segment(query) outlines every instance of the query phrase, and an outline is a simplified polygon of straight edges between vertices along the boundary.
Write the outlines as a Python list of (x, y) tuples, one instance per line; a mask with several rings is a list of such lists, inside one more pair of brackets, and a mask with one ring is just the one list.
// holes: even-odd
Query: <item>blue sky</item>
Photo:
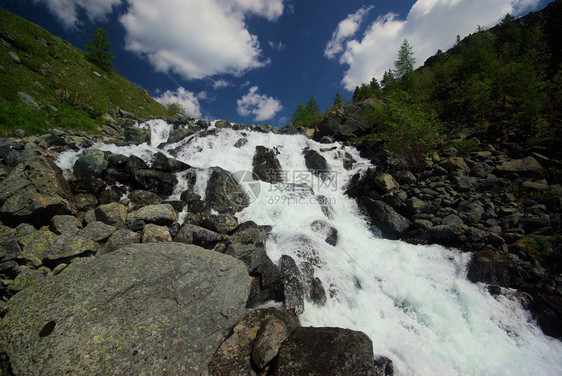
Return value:
[(106, 29), (111, 40), (117, 72), (149, 91), (150, 95), (161, 102), (178, 101), (186, 107), (188, 115), (211, 119), (221, 119), (248, 124), (266, 123), (281, 127), (289, 121), (297, 105), (314, 96), (322, 111), (331, 106), (337, 92), (350, 99), (355, 86), (374, 77), (380, 80), (384, 71), (392, 67), (400, 44), (406, 38), (413, 47), (418, 66), (439, 49), (446, 50), (452, 46), (457, 35), (465, 37), (479, 26), (492, 27), (508, 13), (518, 16), (543, 8), (550, 0), (229, 0), (0, 0), (1, 6), (35, 23), (81, 48), (91, 39), (93, 30), (100, 26)]

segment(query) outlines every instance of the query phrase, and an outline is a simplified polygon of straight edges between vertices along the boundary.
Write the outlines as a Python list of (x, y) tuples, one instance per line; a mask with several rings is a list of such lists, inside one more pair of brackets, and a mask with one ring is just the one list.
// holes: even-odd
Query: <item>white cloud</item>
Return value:
[(272, 119), (275, 115), (278, 112), (283, 108), (280, 101), (268, 96), (258, 94), (258, 86), (254, 86), (250, 88), (249, 92), (237, 101), (237, 112), (243, 116), (255, 115), (255, 121), (262, 121)]
[(287, 46), (281, 41), (279, 41), (276, 43), (272, 41), (269, 41), (268, 43), (270, 47), (271, 48), (279, 51), (285, 48)]
[(216, 80), (215, 82), (214, 80), (213, 87), (214, 89), (223, 88), (231, 86), (231, 83), (225, 80)]
[(180, 103), (184, 107), (186, 111), (184, 115), (196, 117), (196, 118), (201, 117), (201, 109), (198, 98), (198, 95), (192, 92), (188, 91), (183, 87), (179, 87), (176, 91), (167, 90), (160, 96), (154, 99), (158, 102), (166, 106), (168, 103), (175, 102)]
[(339, 23), (336, 29), (333, 33), (331, 39), (328, 43), (324, 52), (325, 56), (329, 58), (335, 58), (337, 54), (341, 53), (343, 51), (345, 42), (356, 33), (365, 16), (374, 6), (360, 8), (357, 12), (350, 14), (343, 20)]
[[(453, 45), (456, 35), (465, 36), (476, 30), (477, 26), (490, 27), (497, 23), (508, 13), (516, 16), (527, 10), (535, 8), (540, 0), (419, 0), (412, 6), (406, 20), (399, 20), (395, 14), (388, 14), (380, 17), (368, 27), (364, 34), (359, 37), (356, 35), (359, 28), (354, 28), (354, 23), (350, 21), (347, 28), (341, 32), (341, 46), (336, 43), (341, 24), (349, 19), (352, 15), (342, 21), (334, 33), (325, 51), (325, 55), (330, 58), (339, 58), (340, 63), (349, 66), (342, 81), (346, 89), (351, 91), (359, 84), (370, 81), (373, 76), (380, 80), (386, 70), (393, 68), (399, 46), (405, 38), (412, 44), (418, 67), (439, 49), (447, 49)], [(333, 41), (333, 46), (329, 48)]]
[(51, 13), (57, 17), (64, 27), (71, 28), (75, 26), (79, 23), (78, 16), (79, 11), (84, 11), (90, 21), (96, 21), (105, 18), (108, 14), (112, 12), (114, 6), (121, 4), (123, 0), (34, 0), (35, 3), (41, 3), (45, 4)]
[(165, 72), (173, 71), (188, 79), (198, 79), (222, 73), (238, 75), (248, 70), (261, 67), (267, 64), (268, 60), (263, 58), (257, 36), (250, 33), (245, 22), (246, 17), (253, 14), (274, 21), (283, 14), (283, 0), (128, 0), (130, 7), (120, 20), (126, 31), (126, 49), (146, 57), (156, 70)]

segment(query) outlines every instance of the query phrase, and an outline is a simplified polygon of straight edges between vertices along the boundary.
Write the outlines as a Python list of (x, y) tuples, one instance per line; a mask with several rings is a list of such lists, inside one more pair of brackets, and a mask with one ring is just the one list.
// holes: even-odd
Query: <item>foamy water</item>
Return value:
[[(321, 308), (307, 301), (300, 321), (306, 326), (337, 326), (363, 331), (372, 338), (375, 354), (392, 358), (397, 375), (562, 375), (562, 346), (560, 341), (545, 336), (519, 304), (504, 297), (491, 297), (484, 285), (473, 284), (466, 279), (466, 267), (471, 255), (437, 246), (417, 246), (375, 237), (353, 200), (344, 195), (345, 186), (353, 174), (367, 170), (369, 162), (361, 158), (355, 149), (335, 144), (319, 144), (299, 135), (295, 136), (242, 132), (226, 129), (204, 138), (195, 137), (164, 148), (165, 153), (198, 168), (196, 192), (204, 196), (209, 167), (219, 166), (231, 172), (252, 170), (252, 161), (256, 146), (261, 145), (278, 150), (278, 159), (285, 174), (285, 183), (308, 184), (315, 193), (295, 195), (269, 183), (248, 181), (247, 175), (241, 183), (248, 191), (254, 202), (237, 215), (240, 221), (252, 220), (261, 225), (272, 225), (273, 229), (266, 245), (268, 255), (275, 262), (284, 254), (292, 256), (300, 264), (306, 261), (314, 265), (315, 275), (322, 281), (327, 293), (327, 304)], [(306, 170), (303, 151), (306, 147), (316, 150), (326, 158), (331, 172), (324, 182)], [(150, 162), (152, 154), (160, 150), (148, 145), (120, 148), (113, 145), (95, 144), (97, 148), (127, 155), (137, 155)], [(324, 220), (338, 230), (338, 243), (333, 247), (325, 242), (326, 232), (314, 232), (310, 225), (316, 220)], [(152, 122), (153, 136), (151, 144), (156, 146), (166, 138), (170, 126)], [(66, 168), (72, 165), (76, 153), (66, 153), (59, 158), (59, 166)], [(344, 170), (342, 158), (347, 151), (357, 162), (351, 171)], [(233, 145), (244, 136), (248, 142), (238, 149)], [(321, 201), (329, 203), (329, 218), (322, 210)]]

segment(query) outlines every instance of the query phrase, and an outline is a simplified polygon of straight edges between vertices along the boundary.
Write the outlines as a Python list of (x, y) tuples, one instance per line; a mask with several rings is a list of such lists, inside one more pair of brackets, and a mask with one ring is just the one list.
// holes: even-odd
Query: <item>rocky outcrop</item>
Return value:
[(44, 283), (29, 287), (10, 300), (6, 308), (6, 315), (0, 323), (0, 347), (9, 357), (14, 373), (18, 375), (47, 374), (59, 375), (80, 373), (125, 375), (136, 374), (201, 374), (212, 356), (231, 330), (244, 316), (250, 281), (244, 265), (234, 258), (191, 245), (167, 243), (165, 244), (131, 245), (92, 260), (72, 263), (61, 272)]
[(274, 184), (282, 182), (283, 180), (281, 165), (277, 159), (275, 150), (269, 149), (263, 146), (256, 146), (256, 149), (253, 160), (253, 174), (257, 179)]
[(278, 358), (270, 373), (272, 376), (291, 375), (346, 375), (369, 376), (376, 375), (372, 344), (371, 340), (364, 333), (340, 328), (313, 328), (297, 327), (283, 343), (279, 351)]
[(362, 207), (368, 215), (373, 225), (377, 227), (381, 231), (383, 236), (390, 239), (398, 239), (407, 231), (410, 226), (410, 221), (406, 218), (398, 213), (389, 205), (382, 201), (366, 197), (361, 199), (360, 203)]
[(234, 214), (241, 210), (249, 205), (250, 199), (248, 195), (240, 185), (236, 179), (236, 177), (224, 169), (217, 167), (210, 168), (210, 175), (206, 189), (206, 198), (212, 208), (223, 214)]
[(327, 112), (320, 122), (316, 124), (317, 129), (314, 135), (314, 140), (319, 140), (326, 136), (332, 137), (337, 140), (347, 141), (354, 137), (358, 137), (366, 134), (371, 131), (371, 126), (365, 120), (366, 114), (375, 102), (374, 98), (359, 102), (353, 102), (347, 105), (343, 108), (333, 108)]
[(10, 174), (1, 182), (0, 197), (0, 221), (10, 224), (17, 224), (23, 222), (28, 222), (40, 225), (49, 224), (51, 217), (58, 215), (70, 214), (74, 216), (77, 212), (73, 202), (73, 197), (69, 187), (63, 176), (61, 169), (44, 157), (34, 157), (18, 164)]

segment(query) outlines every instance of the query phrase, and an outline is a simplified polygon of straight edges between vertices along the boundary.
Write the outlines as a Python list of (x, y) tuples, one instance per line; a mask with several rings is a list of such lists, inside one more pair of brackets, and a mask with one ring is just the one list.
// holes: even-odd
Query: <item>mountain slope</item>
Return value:
[(134, 85), (114, 71), (104, 71), (87, 60), (84, 52), (72, 46), (67, 42), (49, 33), (39, 26), (0, 8), (0, 133), (7, 133), (18, 128), (24, 129), (27, 133), (40, 133), (50, 128), (59, 127), (94, 131), (107, 120), (101, 117), (109, 110), (122, 109), (133, 113), (139, 118), (153, 116), (162, 116), (166, 114), (165, 108), (150, 97), (146, 91)]

